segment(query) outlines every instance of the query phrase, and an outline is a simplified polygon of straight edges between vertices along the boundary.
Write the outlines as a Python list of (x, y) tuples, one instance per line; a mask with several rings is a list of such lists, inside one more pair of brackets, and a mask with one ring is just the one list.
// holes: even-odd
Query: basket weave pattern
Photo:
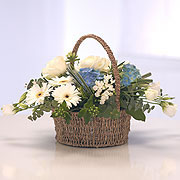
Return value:
[(130, 128), (130, 119), (131, 117), (124, 112), (126, 111), (121, 111), (121, 115), (119, 119), (101, 118), (97, 117), (95, 118), (87, 124), (85, 124), (85, 122), (83, 118), (78, 118), (78, 114), (76, 113), (72, 113), (72, 119), (70, 123), (71, 124), (67, 124), (65, 120), (62, 118), (54, 118), (56, 134), (56, 139), (59, 143), (73, 146), (82, 147), (104, 147), (120, 145), (128, 142), (128, 135)]
[(128, 140), (128, 134), (130, 130), (130, 120), (131, 116), (127, 114), (124, 110), (120, 110), (120, 78), (116, 60), (110, 48), (104, 40), (97, 36), (93, 34), (89, 34), (81, 37), (76, 43), (74, 47), (72, 52), (76, 54), (78, 50), (81, 43), (86, 39), (91, 38), (97, 41), (102, 45), (108, 56), (111, 61), (113, 73), (114, 74), (115, 82), (116, 102), (117, 110), (120, 111), (120, 117), (119, 119), (114, 119), (101, 117), (96, 117), (86, 125), (83, 118), (78, 118), (78, 113), (72, 113), (72, 118), (70, 124), (66, 124), (65, 120), (62, 118), (54, 118), (56, 134), (56, 138), (58, 142), (64, 144), (73, 146), (84, 147), (103, 147), (120, 145), (126, 143)]

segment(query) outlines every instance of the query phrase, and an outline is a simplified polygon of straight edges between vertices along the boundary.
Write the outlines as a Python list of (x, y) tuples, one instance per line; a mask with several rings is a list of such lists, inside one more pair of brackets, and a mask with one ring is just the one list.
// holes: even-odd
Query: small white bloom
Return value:
[(111, 85), (112, 83), (113, 85), (115, 83), (115, 79), (114, 81), (112, 77), (110, 80)]
[(148, 88), (145, 92), (145, 95), (148, 100), (152, 101), (157, 98), (158, 94), (158, 91), (153, 89)]
[(47, 78), (52, 78), (58, 76), (62, 74), (66, 71), (66, 63), (63, 57), (61, 56), (57, 56), (57, 57), (48, 62), (46, 66), (42, 71), (43, 76)]
[(6, 104), (8, 105), (3, 105), (2, 109), (3, 115), (11, 115), (15, 114), (14, 107), (12, 104)]
[(112, 86), (114, 85), (109, 84), (105, 87), (107, 87), (109, 91), (114, 91), (116, 89)]
[(48, 84), (44, 83), (43, 82), (42, 86), (41, 88), (38, 84), (34, 84), (32, 87), (32, 88), (29, 89), (27, 93), (26, 100), (27, 104), (30, 105), (34, 103), (37, 105), (45, 103), (44, 102), (44, 98), (48, 96), (49, 96), (50, 89)]
[(93, 90), (98, 91), (99, 91), (100, 94), (104, 88), (104, 85), (103, 81), (95, 81), (95, 86), (93, 86)]
[(72, 77), (68, 76), (68, 77), (61, 76), (63, 77), (58, 78), (60, 77), (51, 78), (53, 79), (49, 80), (49, 84), (52, 86), (56, 86), (63, 85), (69, 83), (73, 82), (72, 81)]
[(109, 71), (109, 67), (111, 66), (111, 61), (109, 59), (98, 57), (100, 56), (89, 56), (83, 60), (81, 60), (77, 68), (77, 69), (86, 68), (94, 68), (96, 70), (105, 71), (105, 72)]
[(102, 91), (97, 91), (95, 94), (96, 97), (99, 97), (101, 92)]
[(177, 105), (176, 104), (170, 105), (167, 103), (163, 108), (163, 112), (170, 117), (173, 117), (176, 113), (177, 109)]
[(158, 91), (158, 95), (160, 95), (160, 82), (156, 82), (158, 83), (151, 83), (149, 87), (150, 89), (157, 90)]
[(101, 105), (105, 103), (105, 100), (101, 99), (100, 102)]
[(105, 74), (104, 79), (103, 81), (96, 81), (95, 83), (95, 87), (94, 85), (93, 90), (97, 91), (95, 93), (95, 94), (96, 97), (100, 97), (101, 96), (100, 100), (100, 104), (104, 104), (106, 100), (108, 100), (110, 96), (112, 96), (115, 89), (114, 90), (113, 83), (115, 82), (112, 76), (113, 75), (106, 75)]
[(63, 85), (57, 88), (53, 91), (52, 95), (56, 101), (58, 101), (60, 104), (64, 102), (62, 101), (66, 101), (67, 107), (70, 108), (72, 107), (72, 103), (75, 107), (79, 103), (81, 99), (79, 95), (81, 94), (79, 92), (74, 85), (72, 85), (69, 83), (70, 84)]
[(104, 81), (107, 81), (111, 79), (112, 77), (112, 75), (108, 75), (108, 73), (105, 77), (104, 75)]

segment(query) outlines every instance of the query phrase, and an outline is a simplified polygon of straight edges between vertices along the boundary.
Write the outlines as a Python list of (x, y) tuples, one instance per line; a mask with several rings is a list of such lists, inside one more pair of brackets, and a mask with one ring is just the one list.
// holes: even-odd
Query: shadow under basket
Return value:
[(122, 111), (119, 119), (114, 119), (101, 117), (92, 118), (94, 119), (87, 124), (86, 125), (84, 119), (78, 117), (78, 113), (72, 113), (72, 118), (69, 125), (66, 123), (65, 119), (61, 118), (62, 117), (54, 118), (56, 134), (56, 139), (59, 143), (78, 147), (96, 147), (94, 148), (103, 147), (107, 147), (120, 145), (124, 144), (128, 142), (128, 136), (130, 129), (130, 122), (131, 116), (127, 114), (123, 109)]

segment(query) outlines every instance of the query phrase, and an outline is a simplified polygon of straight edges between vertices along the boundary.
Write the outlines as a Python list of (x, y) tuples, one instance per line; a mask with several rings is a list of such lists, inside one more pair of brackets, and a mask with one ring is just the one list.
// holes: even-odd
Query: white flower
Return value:
[(148, 88), (145, 92), (145, 95), (148, 100), (152, 101), (157, 98), (158, 94), (158, 91), (153, 89)]
[(107, 72), (108, 71), (110, 66), (111, 66), (111, 61), (105, 58), (102, 58), (98, 56), (89, 56), (83, 60), (81, 60), (77, 68), (77, 69), (86, 68), (95, 68), (93, 69), (103, 71)]
[(114, 89), (113, 85), (115, 81), (112, 76), (113, 75), (106, 75), (105, 74), (104, 79), (103, 81), (95, 81), (95, 86), (93, 86), (93, 90), (96, 91), (95, 94), (96, 97), (100, 97), (101, 96), (100, 100), (100, 104), (104, 104), (106, 100), (108, 100), (110, 96), (112, 96), (115, 89)]
[(11, 115), (15, 114), (14, 107), (12, 104), (6, 104), (8, 105), (3, 105), (2, 109), (3, 115)]
[(93, 86), (93, 88), (95, 91), (99, 90), (97, 91), (102, 91), (104, 89), (104, 85), (103, 81), (95, 81), (95, 86)]
[(163, 108), (163, 112), (170, 117), (173, 117), (176, 113), (177, 109), (177, 105), (176, 104), (170, 105), (167, 103)]
[(49, 84), (52, 86), (56, 86), (63, 85), (69, 83), (73, 82), (72, 81), (72, 77), (68, 76), (68, 77), (61, 76), (63, 77), (58, 78), (60, 77), (51, 78), (53, 79), (49, 80)]
[(53, 91), (52, 95), (56, 101), (61, 104), (62, 103), (64, 102), (62, 101), (66, 101), (67, 107), (70, 108), (71, 108), (73, 103), (74, 106), (78, 106), (77, 105), (81, 99), (79, 95), (80, 95), (79, 91), (77, 90), (75, 86), (70, 84), (65, 84), (67, 85), (63, 85), (57, 88)]
[(37, 105), (45, 103), (44, 102), (44, 98), (47, 96), (49, 96), (49, 92), (50, 92), (49, 86), (45, 83), (43, 83), (41, 88), (38, 84), (34, 84), (32, 87), (32, 88), (29, 89), (27, 93), (26, 100), (27, 104), (30, 105), (34, 103)]
[(62, 74), (66, 71), (66, 63), (63, 57), (61, 56), (57, 56), (57, 57), (48, 62), (46, 66), (42, 71), (43, 76), (47, 78), (52, 78), (58, 76)]
[(149, 87), (150, 89), (157, 90), (158, 91), (158, 95), (160, 95), (160, 88), (161, 90), (160, 86), (160, 82), (156, 82), (158, 83), (151, 83)]

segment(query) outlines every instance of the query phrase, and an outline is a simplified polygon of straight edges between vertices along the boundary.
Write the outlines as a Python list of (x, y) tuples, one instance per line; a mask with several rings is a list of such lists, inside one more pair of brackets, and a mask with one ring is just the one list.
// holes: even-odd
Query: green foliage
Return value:
[(57, 117), (61, 117), (65, 119), (67, 124), (69, 124), (71, 119), (71, 115), (67, 106), (66, 102), (64, 101), (61, 105), (53, 110), (51, 117), (56, 118)]
[(120, 100), (121, 108), (126, 110), (127, 113), (131, 115), (134, 119), (139, 120), (145, 121), (146, 118), (144, 113), (145, 111), (149, 112), (154, 109), (155, 106), (150, 106), (149, 102), (144, 102), (145, 98), (145, 90), (146, 92), (148, 85), (153, 81), (150, 79), (145, 79), (147, 78), (152, 75), (150, 74), (152, 73), (148, 73), (142, 76), (142, 78), (138, 79), (137, 79), (133, 82), (132, 82), (130, 86), (121, 88), (121, 95)]
[(126, 112), (131, 115), (134, 119), (139, 120), (145, 121), (146, 117), (142, 109), (139, 109), (135, 111), (135, 110), (133, 107), (131, 110), (127, 109)]
[(80, 60), (76, 54), (71, 52), (70, 52), (66, 55), (67, 59), (66, 62), (69, 62), (71, 65), (74, 70), (74, 64), (75, 62)]
[(23, 102), (26, 98), (27, 92), (26, 92), (20, 97), (19, 102), (19, 103)]
[(87, 95), (85, 96), (90, 96), (92, 93), (93, 95), (93, 93), (90, 87), (88, 87), (86, 83), (79, 73), (75, 70), (72, 68), (72, 65), (68, 65), (67, 70), (72, 77), (73, 77), (75, 82), (77, 86), (77, 87), (81, 88), (82, 91), (83, 89), (83, 93)]
[(46, 79), (42, 78), (38, 78), (40, 79), (31, 79), (27, 86), (27, 89), (28, 91), (31, 87), (32, 89), (32, 87), (35, 83), (39, 85), (41, 88), (43, 83), (47, 83)]
[[(28, 109), (32, 109), (32, 114), (27, 118), (34, 121), (44, 115), (45, 112), (52, 112), (51, 117), (55, 118), (60, 117), (64, 118), (69, 125), (71, 118), (71, 112), (79, 112), (77, 117), (84, 118), (86, 124), (90, 121), (95, 117), (103, 117), (107, 118), (116, 119), (120, 117), (120, 113), (117, 109), (115, 95), (111, 96), (103, 105), (99, 104), (100, 97), (95, 97), (93, 89), (89, 87), (81, 76), (74, 68), (74, 63), (79, 60), (78, 56), (74, 53), (70, 52), (67, 56), (66, 63), (68, 63), (67, 72), (60, 76), (65, 76), (69, 75), (73, 78), (73, 82), (76, 87), (80, 93), (81, 97), (81, 101), (79, 102), (78, 106), (73, 106), (70, 110), (67, 106), (66, 101), (61, 104), (54, 100), (52, 96), (52, 92), (50, 92), (50, 95), (44, 99), (44, 103), (39, 105), (35, 104), (27, 105), (26, 101), (27, 93), (26, 91), (20, 98), (18, 103), (13, 104), (15, 113)], [(151, 73), (148, 73), (141, 76), (126, 86), (121, 86), (120, 100), (121, 110), (123, 109), (135, 119), (137, 120), (146, 121), (145, 112), (149, 113), (156, 107), (153, 105), (160, 105), (163, 109), (167, 104), (172, 105), (174, 104), (168, 101), (174, 99), (174, 98), (162, 93), (162, 89), (160, 90), (160, 94), (155, 100), (151, 101), (147, 100), (145, 93), (149, 86), (149, 84), (153, 82), (149, 77), (151, 76)], [(49, 83), (44, 77), (37, 79), (32, 79), (27, 85), (27, 90), (33, 87), (34, 84), (38, 84), (41, 88), (44, 83)], [(122, 62), (118, 67), (120, 77), (124, 76), (123, 75), (123, 68), (124, 62)], [(106, 72), (101, 72), (104, 73), (113, 74), (113, 70), (110, 66), (110, 71)]]
[(86, 125), (93, 117), (96, 117), (99, 113), (99, 109), (94, 103), (95, 99), (94, 101), (94, 97), (95, 96), (91, 95), (87, 102), (84, 104), (83, 108), (79, 111), (78, 116), (78, 117), (82, 118), (83, 117), (85, 121)]
[(100, 117), (110, 118), (115, 119), (120, 117), (120, 113), (117, 109), (117, 107), (115, 101), (115, 96), (112, 96), (105, 102), (106, 103), (100, 106), (99, 107), (100, 110), (98, 111), (100, 111), (98, 115)]

